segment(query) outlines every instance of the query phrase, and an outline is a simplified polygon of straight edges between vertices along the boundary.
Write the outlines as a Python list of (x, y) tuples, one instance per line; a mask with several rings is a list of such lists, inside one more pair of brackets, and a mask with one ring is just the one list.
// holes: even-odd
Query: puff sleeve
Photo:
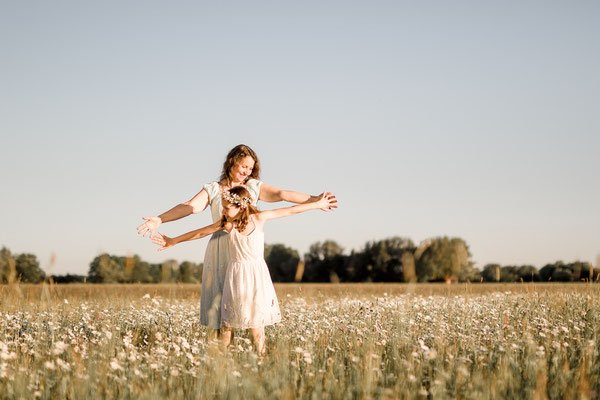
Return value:
[(260, 188), (263, 182), (259, 180), (252, 178), (247, 181), (246, 186), (248, 189), (252, 197), (252, 205), (256, 205), (259, 198), (260, 192)]
[(213, 199), (220, 194), (219, 186), (218, 182), (215, 181), (204, 185), (203, 188), (207, 192), (209, 199), (209, 203), (212, 203)]

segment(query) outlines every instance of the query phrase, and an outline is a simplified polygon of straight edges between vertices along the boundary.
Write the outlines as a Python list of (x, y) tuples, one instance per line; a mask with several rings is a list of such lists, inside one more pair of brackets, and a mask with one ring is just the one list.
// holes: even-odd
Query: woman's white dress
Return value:
[(281, 321), (281, 315), (277, 298), (267, 265), (264, 259), (264, 238), (263, 223), (250, 216), (249, 226), (254, 228), (250, 234), (245, 235), (234, 229), (229, 234), (230, 254), (231, 258), (226, 273), (223, 290), (221, 310), (221, 320), (222, 326), (245, 329), (252, 328), (258, 328), (274, 324)]
[[(219, 329), (221, 326), (221, 303), (223, 290), (223, 286), (229, 260), (229, 235), (224, 231), (219, 231), (212, 235), (207, 245), (204, 258), (201, 289), (200, 314), (200, 320), (201, 324), (213, 329)], [(211, 182), (202, 187), (208, 193), (211, 212), (213, 222), (220, 220), (223, 213), (221, 198), (221, 190), (218, 182)], [(260, 192), (261, 181), (254, 179), (249, 179), (245, 186), (249, 191), (252, 197), (252, 204), (256, 205)]]

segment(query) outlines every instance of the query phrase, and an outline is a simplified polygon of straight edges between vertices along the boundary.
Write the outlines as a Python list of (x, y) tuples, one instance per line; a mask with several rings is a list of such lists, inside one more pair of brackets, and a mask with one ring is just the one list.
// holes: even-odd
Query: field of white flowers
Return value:
[(208, 342), (206, 329), (198, 324), (199, 289), (115, 286), (110, 289), (90, 285), (56, 288), (0, 287), (0, 397), (9, 399), (102, 398), (170, 399), (209, 398), (345, 399), (446, 398), (592, 399), (600, 397), (600, 292), (597, 285), (521, 285), (480, 286), (485, 289), (427, 289), (396, 285), (353, 285), (343, 289), (277, 286), (284, 319), (282, 323), (267, 329), (268, 356), (257, 358), (246, 335), (238, 335), (227, 352)]

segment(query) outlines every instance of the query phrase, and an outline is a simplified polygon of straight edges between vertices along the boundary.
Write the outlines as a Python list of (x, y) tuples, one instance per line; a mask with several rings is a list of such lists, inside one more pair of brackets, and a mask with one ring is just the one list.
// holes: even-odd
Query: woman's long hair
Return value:
[(251, 173), (247, 179), (253, 178), (258, 180), (260, 177), (260, 162), (256, 153), (248, 146), (243, 144), (239, 144), (229, 151), (227, 156), (223, 165), (220, 181), (230, 181), (230, 172), (233, 167), (242, 159), (248, 156), (252, 157), (254, 161), (254, 165), (253, 169)]
[(236, 186), (223, 193), (223, 200), (236, 205), (240, 208), (239, 212), (232, 218), (228, 219), (224, 214), (221, 221), (221, 227), (223, 228), (227, 222), (233, 223), (237, 230), (241, 232), (244, 231), (248, 224), (251, 215), (260, 212), (252, 203), (253, 200), (249, 191), (244, 186)]

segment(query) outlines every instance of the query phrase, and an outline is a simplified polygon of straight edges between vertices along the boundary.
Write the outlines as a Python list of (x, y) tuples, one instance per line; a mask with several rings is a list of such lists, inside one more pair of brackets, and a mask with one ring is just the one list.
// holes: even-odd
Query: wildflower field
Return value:
[(340, 285), (276, 285), (284, 318), (283, 323), (267, 328), (268, 356), (257, 358), (246, 335), (238, 335), (227, 352), (207, 340), (207, 330), (198, 323), (200, 285), (0, 285), (0, 395), (1, 399), (64, 398), (206, 399), (215, 398), (240, 399), (265, 398), (288, 399), (394, 399), (398, 398), (525, 399), (591, 399), (600, 397), (600, 285), (582, 284), (526, 284), (384, 285), (374, 284)]

